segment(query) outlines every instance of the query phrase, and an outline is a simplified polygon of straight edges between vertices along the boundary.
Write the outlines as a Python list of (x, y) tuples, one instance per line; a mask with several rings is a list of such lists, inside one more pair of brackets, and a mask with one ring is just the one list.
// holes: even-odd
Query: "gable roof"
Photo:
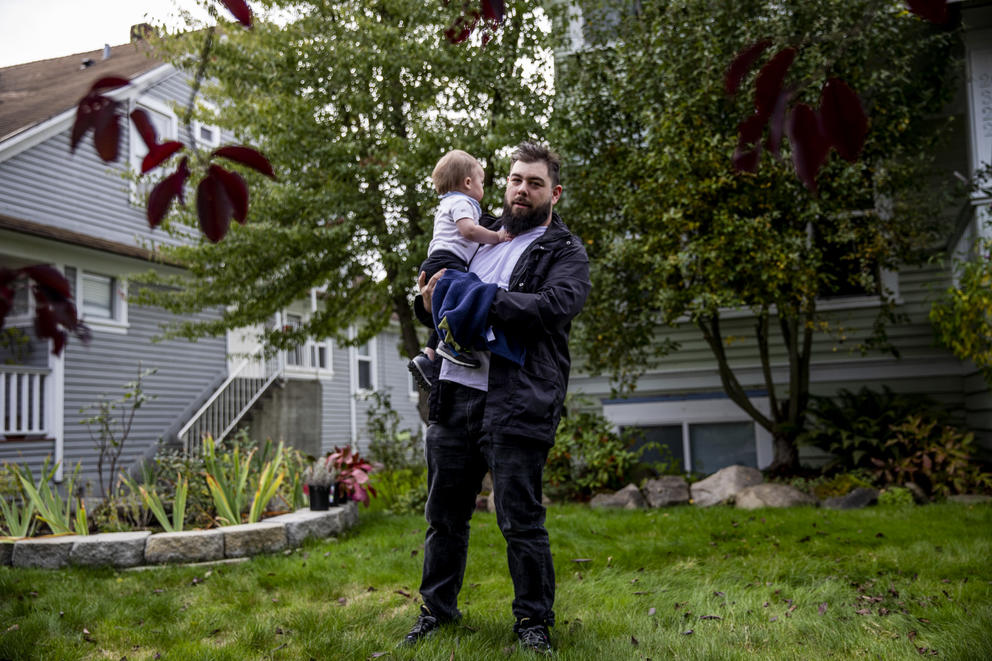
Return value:
[[(0, 68), (0, 142), (73, 108), (97, 79), (111, 75), (121, 76), (130, 79), (165, 64), (149, 55), (150, 50), (146, 42), (137, 41), (110, 48), (110, 58), (103, 60), (103, 49)], [(83, 61), (89, 59), (93, 63), (89, 66), (83, 66)]]

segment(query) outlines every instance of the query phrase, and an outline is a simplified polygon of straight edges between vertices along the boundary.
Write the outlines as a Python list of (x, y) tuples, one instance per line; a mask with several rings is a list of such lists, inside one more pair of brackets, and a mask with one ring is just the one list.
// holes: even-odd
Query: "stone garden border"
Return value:
[(108, 566), (118, 568), (154, 565), (195, 563), (247, 557), (261, 553), (273, 553), (300, 546), (307, 537), (321, 539), (337, 535), (358, 523), (357, 503), (353, 501), (342, 506), (332, 507), (326, 511), (312, 511), (305, 509), (265, 519), (256, 523), (170, 533), (153, 533), (146, 531), (43, 537), (0, 542), (0, 566), (55, 569), (71, 566)]

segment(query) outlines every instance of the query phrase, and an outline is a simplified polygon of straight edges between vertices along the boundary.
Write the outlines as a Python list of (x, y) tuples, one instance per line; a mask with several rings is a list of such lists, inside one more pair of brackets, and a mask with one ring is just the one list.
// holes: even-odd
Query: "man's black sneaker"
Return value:
[(402, 647), (415, 645), (421, 640), (435, 633), (441, 624), (437, 617), (431, 615), (429, 610), (425, 606), (421, 606), (421, 612), (412, 628), (398, 645)]
[(470, 368), (479, 368), (482, 363), (469, 352), (458, 352), (447, 343), (441, 342), (436, 349), (436, 353), (445, 359), (459, 366)]
[(417, 384), (420, 388), (426, 391), (430, 391), (431, 387), (431, 378), (434, 369), (433, 362), (425, 353), (421, 352), (408, 362), (408, 368)]
[(547, 626), (543, 624), (531, 624), (529, 618), (525, 618), (515, 624), (514, 629), (519, 639), (521, 648), (545, 655), (551, 654), (552, 650), (549, 631)]

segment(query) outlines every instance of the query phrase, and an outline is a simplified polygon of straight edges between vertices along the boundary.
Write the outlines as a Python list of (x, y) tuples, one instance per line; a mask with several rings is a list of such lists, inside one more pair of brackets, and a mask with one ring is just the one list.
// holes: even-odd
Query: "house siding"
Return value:
[(202, 394), (219, 375), (226, 372), (226, 340), (222, 338), (206, 338), (194, 343), (183, 340), (152, 341), (161, 331), (161, 325), (174, 319), (171, 314), (159, 308), (131, 305), (129, 309), (129, 327), (125, 335), (95, 330), (89, 346), (71, 341), (66, 349), (65, 376), (64, 465), (67, 476), (78, 461), (82, 463), (82, 476), (96, 486), (97, 481), (95, 444), (82, 420), (96, 413), (91, 407), (102, 399), (117, 400), (124, 394), (124, 385), (135, 380), (140, 370), (153, 369), (158, 370), (143, 380), (143, 387), (149, 399), (138, 411), (119, 464), (124, 469), (154, 446), (192, 401)]

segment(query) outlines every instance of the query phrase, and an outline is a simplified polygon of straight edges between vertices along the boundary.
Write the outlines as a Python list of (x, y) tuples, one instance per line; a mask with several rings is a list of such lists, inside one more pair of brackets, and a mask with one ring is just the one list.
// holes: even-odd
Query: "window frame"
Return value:
[[(635, 398), (628, 400), (603, 400), (603, 414), (616, 428), (625, 427), (666, 426), (681, 425), (683, 455), (685, 459), (683, 469), (688, 472), (693, 469), (690, 435), (690, 427), (694, 425), (733, 422), (753, 422), (756, 459), (759, 470), (766, 468), (773, 460), (772, 436), (723, 393), (692, 393), (694, 394)], [(762, 395), (748, 397), (752, 404), (765, 414), (770, 414), (768, 398)]]
[[(118, 274), (103, 272), (71, 264), (67, 264), (62, 267), (63, 274), (68, 278), (72, 278), (73, 296), (79, 318), (91, 328), (115, 333), (126, 334), (128, 327), (127, 281)], [(109, 278), (111, 285), (111, 302), (112, 306), (111, 317), (96, 317), (86, 314), (85, 309), (86, 305), (83, 286), (84, 278), (87, 275)], [(67, 273), (67, 269), (73, 269), (74, 274)]]
[[(379, 387), (377, 373), (377, 366), (378, 362), (377, 358), (378, 350), (375, 336), (361, 346), (368, 347), (368, 355), (363, 355), (359, 353), (360, 346), (350, 346), (350, 362), (351, 366), (353, 393), (363, 395), (379, 391)], [(371, 384), (371, 388), (363, 388), (360, 383), (360, 371), (359, 367), (360, 363), (368, 361), (369, 367), (369, 372)]]

